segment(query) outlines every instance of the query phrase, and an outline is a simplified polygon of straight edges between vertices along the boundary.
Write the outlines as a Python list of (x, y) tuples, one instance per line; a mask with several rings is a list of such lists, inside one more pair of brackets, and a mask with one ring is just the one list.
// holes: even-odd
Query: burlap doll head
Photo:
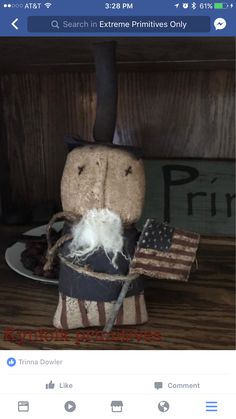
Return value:
[(97, 209), (106, 208), (118, 214), (125, 225), (129, 225), (138, 221), (141, 215), (144, 202), (145, 186), (145, 179), (143, 161), (134, 155), (122, 149), (96, 145), (90, 145), (77, 148), (70, 152), (67, 158), (61, 182), (61, 197), (63, 209), (65, 211), (71, 212), (78, 217), (82, 216), (89, 210), (95, 208)]

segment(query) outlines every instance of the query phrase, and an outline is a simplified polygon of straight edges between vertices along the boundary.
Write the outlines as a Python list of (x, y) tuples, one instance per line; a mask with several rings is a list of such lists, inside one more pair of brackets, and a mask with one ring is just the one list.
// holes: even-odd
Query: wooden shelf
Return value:
[[(119, 70), (143, 71), (168, 70), (202, 70), (206, 69), (213, 70), (234, 68), (235, 62), (235, 43), (233, 37), (212, 38), (202, 37), (175, 38), (171, 37), (159, 38), (144, 38), (120, 37), (118, 38), (99, 38), (99, 41), (106, 41), (110, 39), (115, 39), (117, 42), (117, 60)], [(1, 72), (36, 71), (83, 71), (94, 70), (93, 59), (93, 43), (98, 42), (98, 38), (0, 38), (0, 64)]]
[(133, 327), (137, 330), (147, 332), (158, 332), (161, 336), (161, 341), (147, 341), (120, 343), (111, 342), (95, 343), (81, 343), (76, 346), (76, 331), (68, 331), (68, 341), (59, 340), (51, 342), (30, 339), (29, 335), (22, 344), (10, 340), (11, 333), (6, 335), (7, 328), (22, 331), (30, 330), (34, 331), (47, 330), (53, 333), (52, 318), (57, 304), (58, 294), (57, 287), (42, 284), (23, 277), (10, 270), (6, 264), (4, 258), (5, 249), (15, 238), (19, 232), (26, 230), (30, 227), (0, 227), (0, 316), (1, 320), (0, 331), (0, 349), (204, 349), (235, 349), (234, 276), (234, 243), (232, 239), (224, 238), (202, 237), (198, 254), (199, 270), (192, 274), (189, 283), (183, 283), (147, 280), (146, 291), (145, 293), (149, 315), (149, 322), (142, 326)]

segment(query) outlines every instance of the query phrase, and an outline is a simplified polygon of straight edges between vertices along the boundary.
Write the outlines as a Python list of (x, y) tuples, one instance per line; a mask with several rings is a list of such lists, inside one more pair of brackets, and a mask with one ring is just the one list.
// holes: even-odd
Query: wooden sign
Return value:
[(235, 165), (233, 161), (201, 160), (145, 160), (146, 184), (146, 194), (144, 210), (141, 223), (148, 217), (152, 217), (162, 221), (166, 221), (174, 226), (191, 230), (204, 235), (215, 235), (234, 236), (235, 230)]

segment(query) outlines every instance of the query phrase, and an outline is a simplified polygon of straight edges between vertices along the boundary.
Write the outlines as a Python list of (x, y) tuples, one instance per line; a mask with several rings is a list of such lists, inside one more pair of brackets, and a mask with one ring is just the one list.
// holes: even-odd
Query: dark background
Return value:
[[(234, 131), (234, 38), (117, 38), (117, 57), (119, 76), (119, 99), (117, 125), (114, 141), (124, 144), (136, 144), (143, 147), (145, 158), (212, 158), (229, 159), (234, 157), (235, 138)], [(65, 133), (78, 135), (87, 140), (93, 140), (92, 131), (95, 118), (96, 96), (93, 57), (93, 44), (98, 39), (86, 38), (15, 38), (1, 38), (0, 46), (0, 155), (2, 202), (6, 205), (8, 201), (14, 206), (30, 206), (50, 200), (59, 202), (60, 180), (66, 156), (63, 138)]]

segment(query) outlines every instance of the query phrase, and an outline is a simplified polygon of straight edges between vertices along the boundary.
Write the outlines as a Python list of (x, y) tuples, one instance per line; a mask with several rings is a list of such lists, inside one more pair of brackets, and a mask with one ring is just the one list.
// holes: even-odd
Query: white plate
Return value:
[[(26, 246), (23, 242), (17, 242), (7, 249), (5, 255), (5, 259), (9, 267), (19, 274), (34, 280), (42, 282), (48, 284), (58, 284), (58, 279), (50, 279), (40, 276), (35, 275), (29, 270), (24, 267), (21, 261), (21, 253), (25, 250)], [(43, 225), (30, 230), (23, 234), (36, 236), (40, 236), (46, 232), (46, 226), (48, 225)], [(53, 227), (58, 232), (63, 226), (64, 222), (56, 222)]]

